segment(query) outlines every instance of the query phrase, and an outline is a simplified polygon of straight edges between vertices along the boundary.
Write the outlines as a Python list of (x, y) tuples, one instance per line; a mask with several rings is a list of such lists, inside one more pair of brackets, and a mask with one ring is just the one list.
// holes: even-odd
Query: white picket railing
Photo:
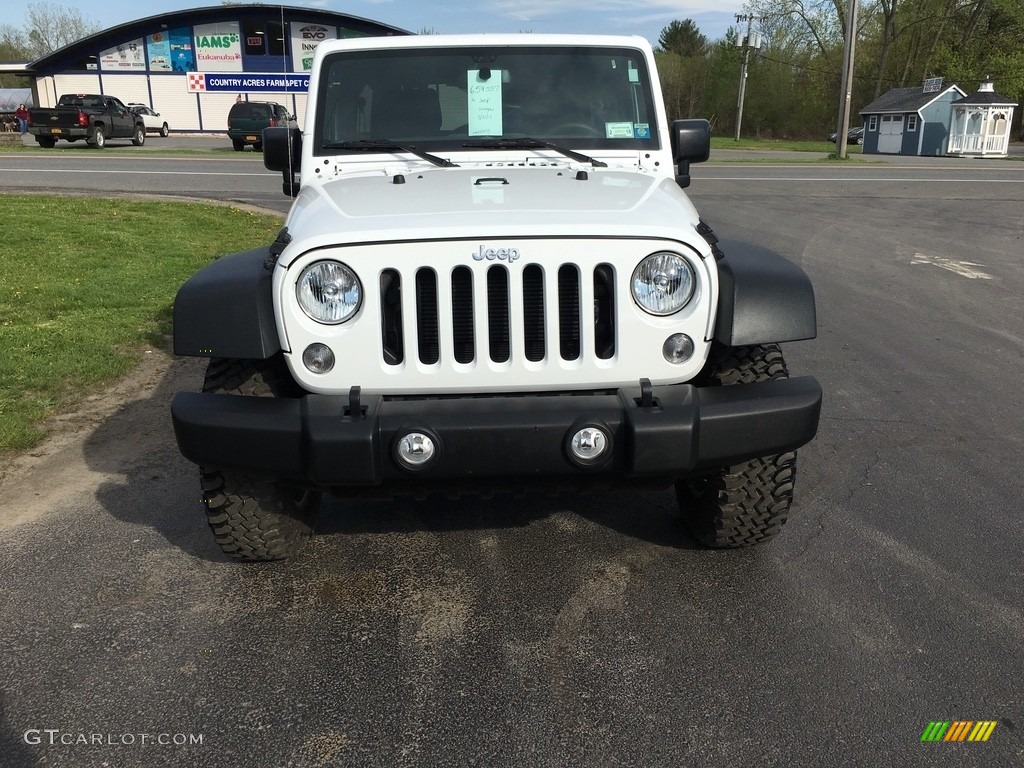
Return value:
[(971, 154), (986, 155), (990, 154), (1005, 155), (1008, 149), (1008, 134), (996, 135), (970, 134), (954, 134), (949, 137), (948, 154)]

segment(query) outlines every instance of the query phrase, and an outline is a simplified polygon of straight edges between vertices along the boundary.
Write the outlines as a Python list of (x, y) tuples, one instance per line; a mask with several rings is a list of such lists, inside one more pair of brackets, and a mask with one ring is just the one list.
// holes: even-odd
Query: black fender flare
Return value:
[(723, 239), (717, 242), (717, 250), (723, 255), (718, 259), (719, 279), (719, 300), (715, 324), (714, 339), (728, 346), (738, 346), (812, 339), (816, 337), (816, 310), (813, 286), (803, 269), (772, 250), (758, 245)]
[(275, 319), (272, 291), (272, 265), (275, 260), (268, 246), (221, 257), (203, 268), (184, 283), (177, 292), (173, 310), (173, 346), (175, 354), (202, 357), (223, 357), (247, 359), (267, 359), (281, 350)]

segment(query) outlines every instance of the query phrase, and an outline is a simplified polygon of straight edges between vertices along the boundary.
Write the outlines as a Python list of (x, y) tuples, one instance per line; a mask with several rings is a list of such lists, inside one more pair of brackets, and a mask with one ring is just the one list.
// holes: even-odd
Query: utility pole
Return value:
[(759, 47), (759, 43), (755, 44), (752, 27), (755, 17), (762, 22), (764, 17), (756, 17), (751, 14), (735, 14), (737, 24), (746, 21), (748, 24), (746, 36), (737, 41), (744, 49), (741, 65), (737, 106), (737, 116), (734, 137), (734, 141), (739, 141), (742, 121), (747, 73), (750, 53), (750, 49)]
[(847, 146), (849, 126), (849, 119), (852, 97), (852, 85), (853, 79), (857, 20), (859, 0), (849, 0), (849, 9), (844, 47), (844, 55), (839, 110), (837, 122), (836, 155), (837, 159), (845, 159), (847, 155)]
[(739, 128), (743, 122), (743, 95), (746, 91), (746, 67), (751, 58), (751, 35), (754, 31), (754, 16), (749, 13), (736, 13), (736, 25), (746, 21), (746, 36), (739, 41), (743, 48), (743, 57), (739, 66), (739, 95), (736, 99), (736, 133), (732, 138), (733, 142), (739, 140)]

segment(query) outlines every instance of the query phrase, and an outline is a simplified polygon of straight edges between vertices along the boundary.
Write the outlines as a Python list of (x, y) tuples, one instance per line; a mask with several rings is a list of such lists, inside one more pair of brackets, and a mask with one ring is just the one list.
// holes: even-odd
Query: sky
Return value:
[[(631, 34), (643, 36), (656, 45), (662, 29), (674, 20), (692, 19), (710, 41), (718, 39), (735, 23), (734, 15), (742, 10), (743, 0), (372, 0), (287, 0), (284, 5), (321, 9), (358, 16), (416, 32), (426, 30), (439, 33), (511, 32), (611, 34)], [(218, 5), (214, 0), (138, 0), (127, 3), (97, 3), (93, 0), (4, 0), (0, 23), (20, 28), (25, 26), (29, 4), (42, 4), (80, 11), (84, 20), (98, 23), (105, 28), (147, 17), (190, 8)], [(273, 2), (263, 1), (264, 5), (272, 6)]]

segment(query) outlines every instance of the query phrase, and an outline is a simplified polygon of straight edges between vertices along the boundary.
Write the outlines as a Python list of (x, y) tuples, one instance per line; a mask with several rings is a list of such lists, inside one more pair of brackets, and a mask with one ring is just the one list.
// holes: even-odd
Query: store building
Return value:
[(264, 5), (223, 5), (175, 12), (133, 21), (86, 37), (29, 64), (23, 72), (33, 78), (32, 90), (35, 107), (51, 107), (63, 93), (100, 93), (117, 97), (124, 103), (142, 103), (165, 115), (173, 132), (225, 132), (229, 108), (238, 99), (280, 102), (302, 122), (313, 52), (322, 40), (370, 36), (407, 35), (408, 31), (359, 17), (313, 9)]

